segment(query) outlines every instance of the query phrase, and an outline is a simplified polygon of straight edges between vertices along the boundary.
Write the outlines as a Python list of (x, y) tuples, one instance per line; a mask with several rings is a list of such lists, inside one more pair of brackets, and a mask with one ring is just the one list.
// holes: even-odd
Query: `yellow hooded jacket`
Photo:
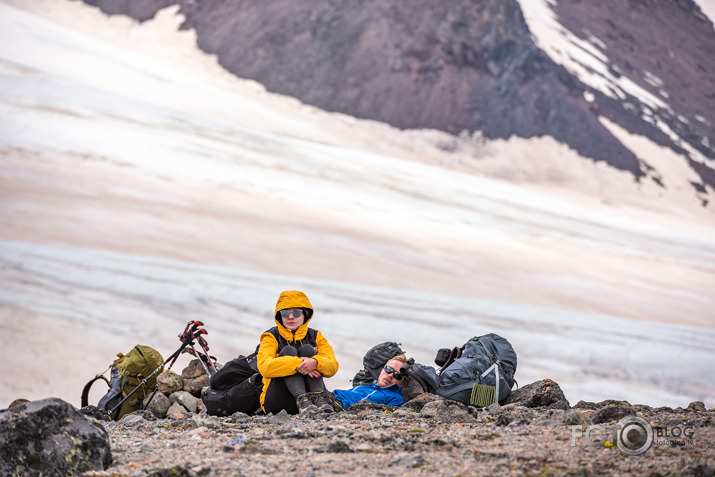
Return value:
[[(283, 291), (280, 296), (275, 307), (274, 319), (281, 337), (290, 343), (296, 342), (297, 348), (308, 341), (301, 343), (308, 333), (308, 324), (313, 314), (313, 308), (306, 295), (299, 291)], [(270, 331), (266, 331), (261, 336), (259, 349), (257, 355), (257, 367), (263, 378), (263, 390), (259, 400), (263, 409), (266, 391), (272, 378), (282, 377), (295, 374), (297, 366), (302, 363), (302, 358), (291, 356), (279, 356), (279, 345), (277, 339)], [(321, 332), (316, 330), (316, 344), (317, 354), (313, 357), (318, 363), (316, 369), (326, 378), (334, 376), (337, 372), (339, 365), (336, 359), (332, 348), (328, 341), (324, 338)], [(299, 327), (294, 332), (284, 327), (279, 315), (279, 311), (288, 308), (302, 308), (307, 310), (305, 322)]]

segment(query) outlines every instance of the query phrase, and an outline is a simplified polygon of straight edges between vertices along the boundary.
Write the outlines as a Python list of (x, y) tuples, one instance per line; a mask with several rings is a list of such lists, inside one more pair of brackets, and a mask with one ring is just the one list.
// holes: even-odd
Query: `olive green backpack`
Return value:
[[(164, 360), (159, 352), (147, 345), (136, 345), (128, 354), (118, 353), (118, 357), (109, 367), (111, 379), (107, 379), (103, 374), (99, 374), (85, 385), (82, 394), (82, 407), (87, 406), (90, 388), (96, 380), (101, 379), (105, 381), (109, 387), (108, 391), (100, 400), (97, 407), (108, 412), (111, 418), (117, 421), (127, 414), (140, 409), (144, 398), (154, 390), (156, 383), (157, 369), (163, 367)], [(134, 391), (147, 377), (151, 377), (138, 390)], [(131, 394), (130, 399), (125, 398)]]

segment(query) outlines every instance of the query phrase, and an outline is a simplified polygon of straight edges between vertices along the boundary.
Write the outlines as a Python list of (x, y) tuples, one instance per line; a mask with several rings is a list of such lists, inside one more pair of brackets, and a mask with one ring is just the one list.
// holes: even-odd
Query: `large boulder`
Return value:
[(504, 400), (503, 404), (511, 404), (516, 403), (529, 408), (545, 408), (566, 410), (570, 408), (569, 404), (563, 392), (558, 384), (552, 380), (547, 378), (527, 385), (513, 392)]
[(15, 475), (72, 476), (89, 471), (100, 471), (108, 468), (112, 461), (109, 435), (98, 421), (86, 417), (70, 404), (58, 398), (49, 398), (36, 401), (22, 403), (0, 412), (0, 475)]

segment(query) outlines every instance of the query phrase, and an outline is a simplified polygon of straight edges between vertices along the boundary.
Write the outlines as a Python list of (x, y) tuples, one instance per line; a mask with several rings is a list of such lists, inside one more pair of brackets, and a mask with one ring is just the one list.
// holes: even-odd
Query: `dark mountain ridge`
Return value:
[[(159, 9), (177, 3), (186, 20), (182, 28), (196, 30), (199, 48), (218, 57), (220, 63), (231, 73), (260, 82), (270, 91), (289, 95), (326, 110), (385, 122), (402, 129), (431, 128), (455, 134), (480, 132), (486, 138), (532, 137), (550, 135), (587, 157), (630, 172), (639, 180), (646, 177), (662, 185), (661, 173), (627, 148), (598, 120), (602, 116), (635, 134), (642, 135), (683, 155), (700, 180), (692, 184), (706, 205), (707, 185), (715, 189), (715, 150), (710, 138), (715, 137), (715, 34), (712, 25), (692, 0), (648, 0), (589, 2), (569, 0), (552, 7), (562, 25), (582, 40), (599, 39), (599, 48), (607, 55), (609, 71), (615, 78), (625, 77), (668, 104), (657, 108), (622, 90), (607, 94), (586, 84), (551, 58), (535, 44), (517, 0), (461, 0), (447, 3), (422, 0), (401, 1), (319, 2), (304, 0), (274, 0), (270, 2), (169, 0), (84, 0), (110, 14), (126, 14), (142, 21), (153, 17)], [(697, 150), (707, 159), (698, 159), (691, 151)]]

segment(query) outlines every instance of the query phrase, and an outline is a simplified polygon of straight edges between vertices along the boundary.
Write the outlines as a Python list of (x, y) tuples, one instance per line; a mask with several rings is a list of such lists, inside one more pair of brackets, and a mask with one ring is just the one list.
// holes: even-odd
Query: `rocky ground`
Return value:
[[(613, 475), (682, 475), (703, 476), (715, 474), (715, 409), (707, 410), (701, 402), (692, 403), (687, 409), (654, 408), (615, 401), (596, 403), (580, 402), (571, 408), (558, 404), (531, 407), (535, 401), (514, 403), (491, 409), (477, 409), (433, 395), (421, 395), (397, 410), (368, 403), (359, 403), (343, 413), (309, 419), (281, 414), (274, 416), (249, 416), (239, 413), (222, 418), (190, 413), (183, 419), (156, 419), (145, 410), (127, 415), (118, 422), (101, 422), (110, 435), (113, 464), (104, 471), (85, 472), (83, 476), (118, 476), (173, 475), (210, 476), (291, 475), (314, 476), (339, 474), (362, 475)], [(640, 455), (628, 455), (620, 450), (612, 432), (623, 416), (639, 416), (649, 422), (655, 433), (653, 445)], [(592, 443), (580, 436), (588, 432), (595, 425), (589, 433)]]

